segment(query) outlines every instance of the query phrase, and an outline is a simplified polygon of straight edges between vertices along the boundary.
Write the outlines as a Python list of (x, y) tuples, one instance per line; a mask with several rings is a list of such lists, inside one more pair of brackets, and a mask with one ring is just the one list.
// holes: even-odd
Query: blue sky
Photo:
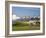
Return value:
[(40, 16), (40, 8), (30, 7), (12, 7), (12, 14), (13, 14), (17, 16)]

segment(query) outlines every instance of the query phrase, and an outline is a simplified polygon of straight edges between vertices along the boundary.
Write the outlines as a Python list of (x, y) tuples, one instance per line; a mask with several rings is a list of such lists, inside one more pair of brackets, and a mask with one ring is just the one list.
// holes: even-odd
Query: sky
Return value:
[(30, 7), (12, 7), (12, 14), (14, 15), (23, 17), (24, 16), (40, 16), (40, 8)]

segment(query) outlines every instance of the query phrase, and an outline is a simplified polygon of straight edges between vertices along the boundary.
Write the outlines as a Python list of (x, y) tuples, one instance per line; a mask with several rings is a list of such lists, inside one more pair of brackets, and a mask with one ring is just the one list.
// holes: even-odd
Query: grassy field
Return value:
[(15, 24), (12, 24), (12, 30), (14, 31), (18, 31), (22, 30), (20, 31), (25, 30), (40, 30), (40, 24), (39, 23), (33, 24), (34, 23), (30, 23), (27, 21), (21, 21), (23, 22), (19, 21), (16, 21)]

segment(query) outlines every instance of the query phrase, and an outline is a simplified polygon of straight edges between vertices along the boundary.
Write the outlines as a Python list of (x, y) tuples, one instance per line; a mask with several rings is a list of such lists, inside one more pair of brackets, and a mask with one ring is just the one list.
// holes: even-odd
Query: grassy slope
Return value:
[(29, 23), (25, 21), (26, 22), (16, 22), (16, 23), (12, 25), (12, 30), (14, 31), (25, 30), (39, 30), (40, 28), (40, 24), (32, 25), (34, 26), (30, 25), (29, 24)]

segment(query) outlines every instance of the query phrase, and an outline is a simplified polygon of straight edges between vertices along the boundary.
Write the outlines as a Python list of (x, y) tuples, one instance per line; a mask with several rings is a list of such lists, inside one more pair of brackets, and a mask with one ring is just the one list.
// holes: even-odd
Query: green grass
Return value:
[(40, 24), (35, 24), (35, 25), (31, 23), (30, 25), (29, 23), (25, 21), (21, 22), (22, 21), (16, 21), (16, 23), (12, 25), (12, 30), (14, 31), (18, 31), (22, 30), (20, 31), (25, 30), (40, 30)]

